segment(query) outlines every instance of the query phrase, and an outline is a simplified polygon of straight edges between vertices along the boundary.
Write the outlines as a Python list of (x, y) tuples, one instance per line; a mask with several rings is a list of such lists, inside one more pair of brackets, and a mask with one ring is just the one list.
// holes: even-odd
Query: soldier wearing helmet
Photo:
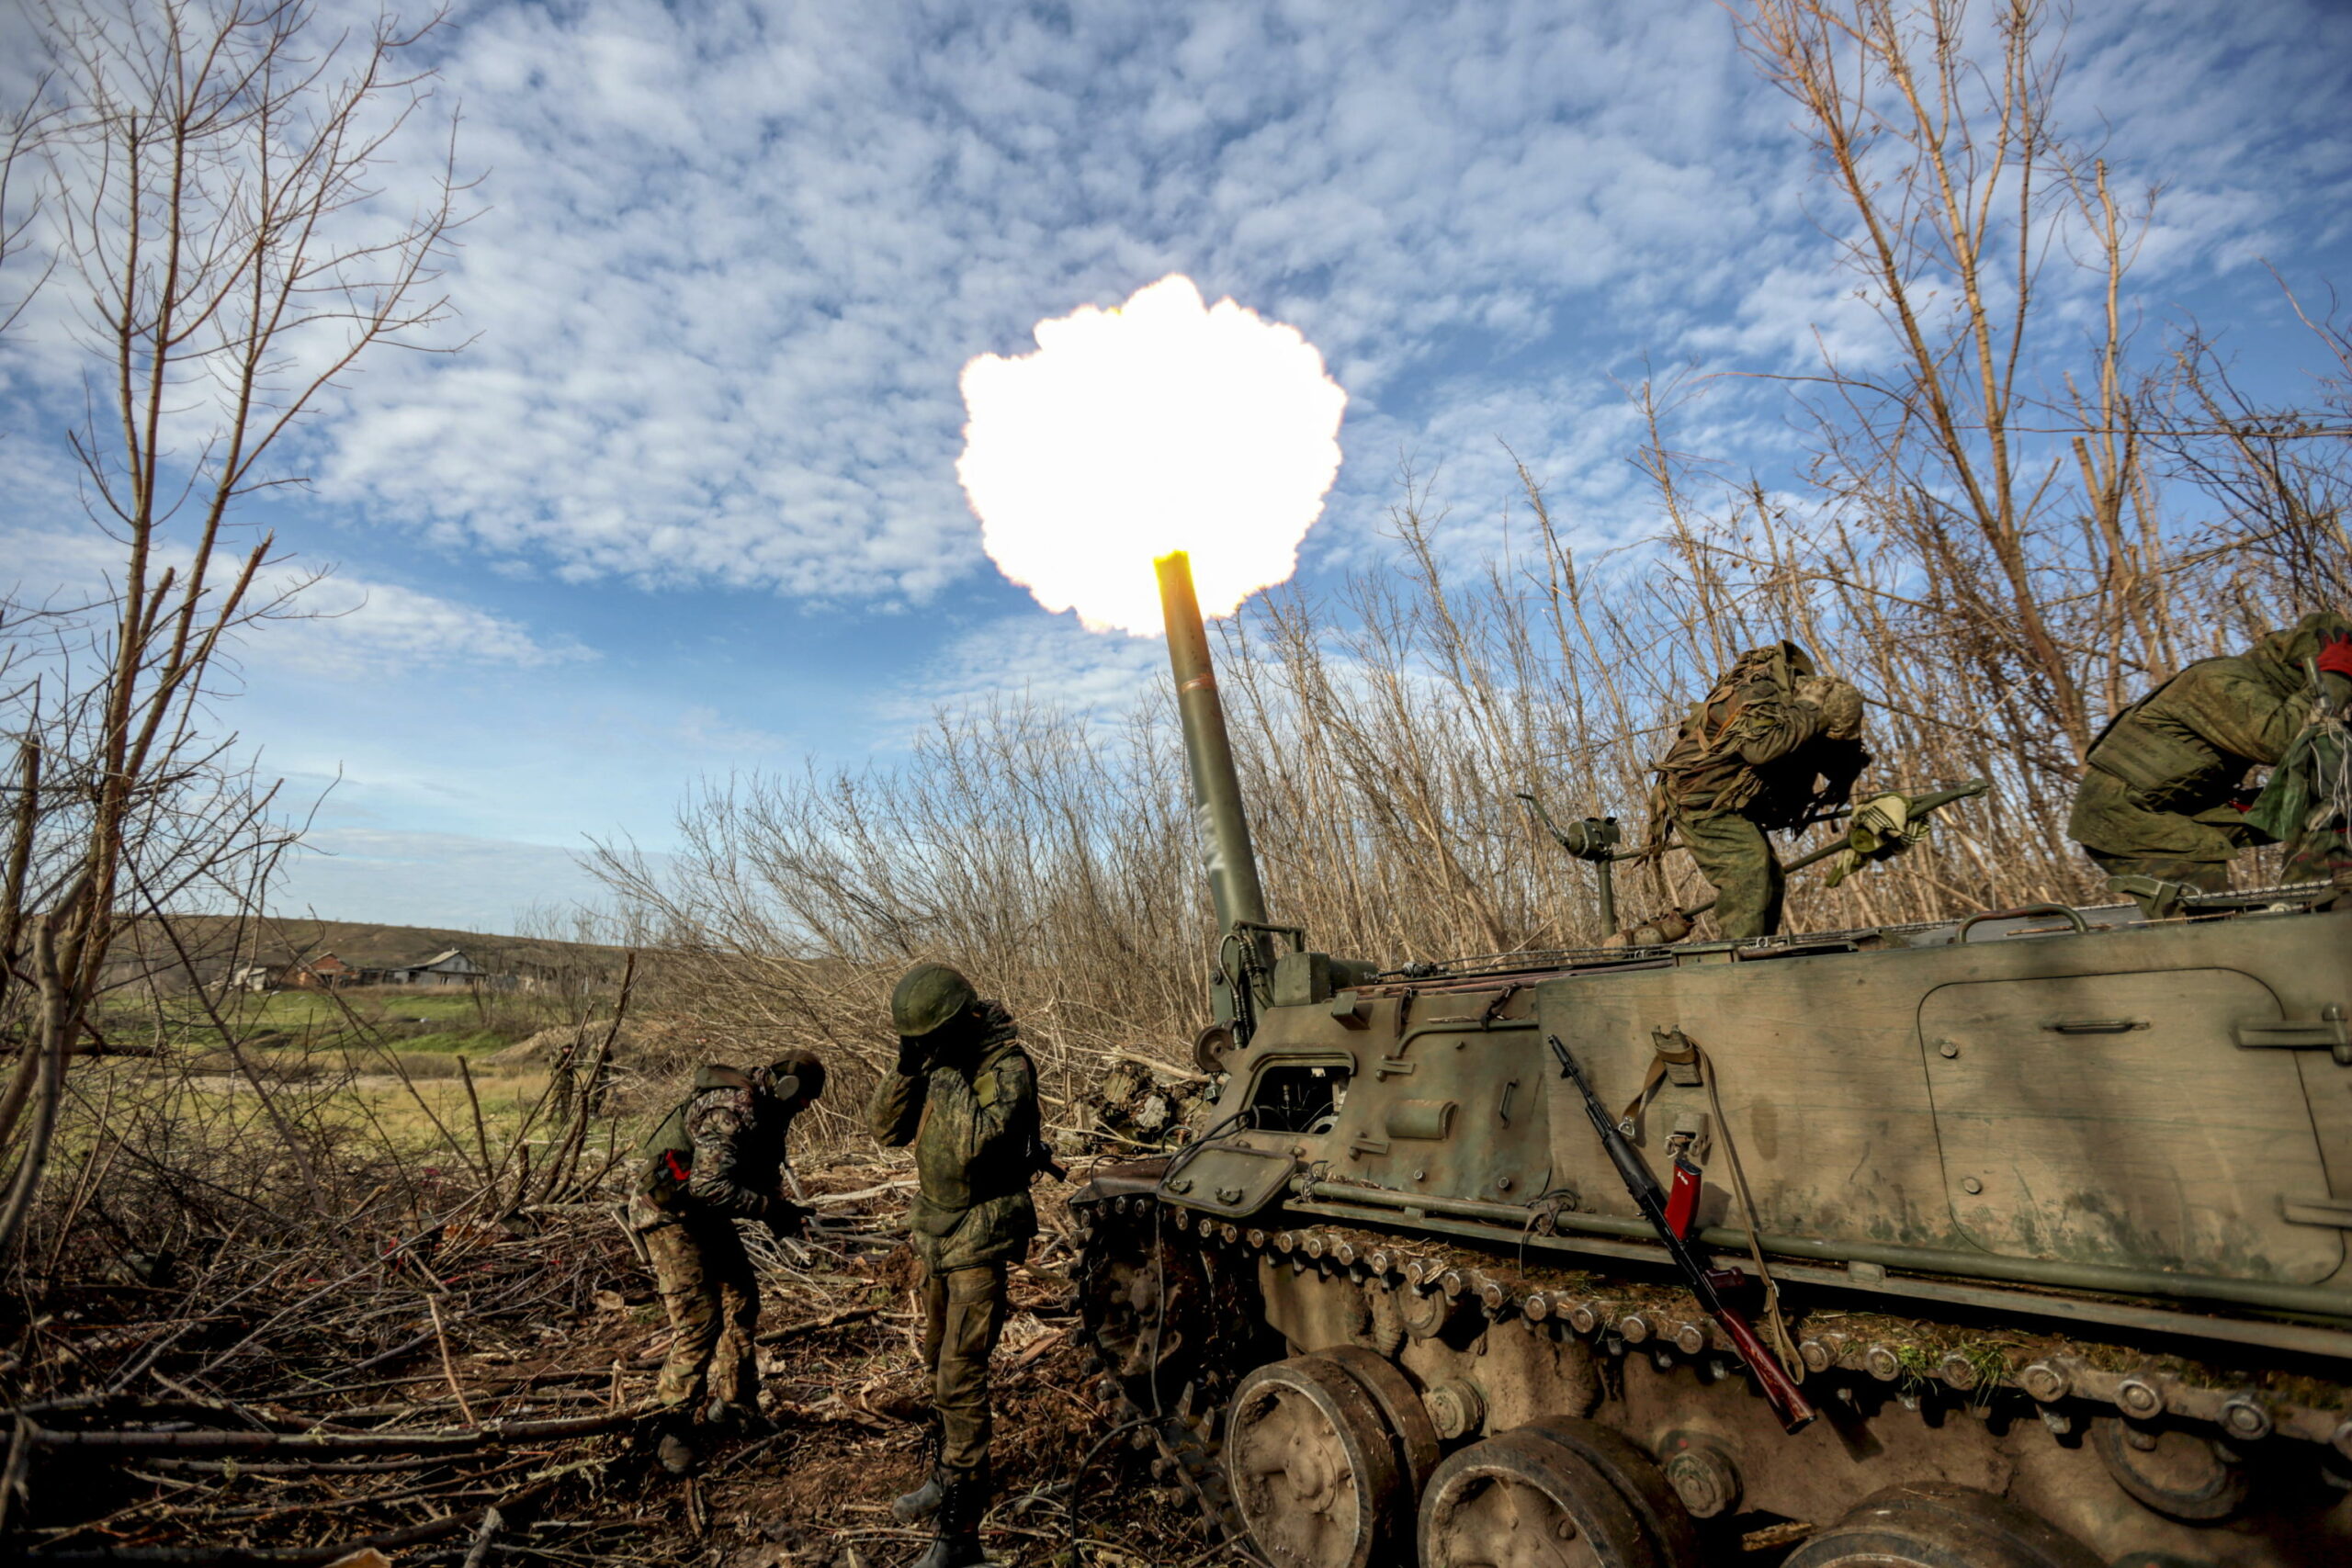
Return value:
[(1023, 1257), (1037, 1225), (1029, 1188), (1042, 1154), (1035, 1071), (1008, 1012), (997, 1002), (980, 999), (965, 976), (944, 965), (925, 963), (908, 971), (892, 993), (892, 1020), (899, 1043), (896, 1069), (882, 1079), (868, 1110), (869, 1131), (885, 1146), (912, 1146), (920, 1184), (910, 1210), (910, 1240), (923, 1269), (924, 1355), (939, 1425), (939, 1460), (928, 1483), (893, 1506), (902, 1521), (935, 1517), (933, 1540), (915, 1568), (958, 1568), (985, 1562), (978, 1529), (988, 1500), (989, 1422), (988, 1365), (1005, 1319), (1008, 1263)]
[[(2172, 908), (2182, 891), (2218, 891), (2229, 886), (2229, 863), (2243, 848), (2283, 839), (2289, 842), (2287, 874), (2294, 880), (2324, 878), (2348, 868), (2342, 818), (2304, 800), (2295, 811), (2272, 811), (2240, 793), (2252, 768), (2286, 763), (2281, 775), (2297, 771), (2290, 754), (2311, 728), (2316, 705), (2339, 707), (2352, 686), (2352, 622), (2340, 613), (2309, 614), (2292, 628), (2266, 635), (2244, 654), (2193, 662), (2116, 716), (2091, 746), (2068, 828), (2094, 863), (2152, 917)], [(2297, 781), (2274, 776), (2273, 793)], [(2320, 691), (2312, 689), (2310, 669), (2318, 671)]]
[(1792, 641), (1746, 651), (1684, 720), (1669, 750), (1660, 761), (1652, 803), (1652, 844), (1661, 844), (1670, 825), (1717, 893), (1714, 918), (1724, 936), (1736, 939), (1772, 935), (1781, 926), (1784, 889), (1782, 867), (1767, 836), (1774, 829), (1795, 830), (1847, 800), (1856, 778), (1871, 760), (1860, 740), (1863, 699), (1852, 684), (1818, 672), (1808, 654)]
[(630, 1224), (644, 1243), (673, 1333), (658, 1381), (660, 1462), (673, 1475), (688, 1473), (696, 1461), (692, 1429), (698, 1416), (745, 1426), (758, 1421), (753, 1340), (760, 1309), (756, 1278), (736, 1226), (739, 1220), (764, 1224), (777, 1235), (797, 1235), (805, 1228), (806, 1211), (780, 1192), (790, 1123), (822, 1090), (826, 1072), (820, 1058), (802, 1051), (748, 1072), (715, 1063), (697, 1069), (690, 1092), (640, 1145), (639, 1183), (630, 1201)]

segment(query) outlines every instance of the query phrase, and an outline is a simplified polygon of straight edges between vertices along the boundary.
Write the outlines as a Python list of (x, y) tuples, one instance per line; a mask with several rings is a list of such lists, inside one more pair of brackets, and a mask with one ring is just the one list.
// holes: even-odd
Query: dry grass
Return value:
[[(1863, 791), (1992, 779), (1995, 795), (1946, 812), (1928, 843), (1832, 891), (1800, 875), (1789, 901), (1793, 928), (1845, 930), (2103, 892), (2062, 830), (2077, 768), (2071, 750), (1950, 656), (1935, 600), (1887, 587), (1918, 572), (1890, 547), (1867, 551), (1840, 528), (1812, 534), (1732, 494), (1721, 517), (1701, 516), (1680, 492), (1669, 528), (1645, 547), (1588, 563), (1529, 483), (1515, 552), (1465, 573), (1452, 566), (1420, 491), (1405, 491), (1392, 514), (1405, 569), (1354, 577), (1329, 602), (1282, 590), (1223, 626), (1220, 671), (1272, 908), (1321, 949), (1385, 964), (1596, 943), (1591, 870), (1569, 860), (1532, 823), (1517, 792), (1540, 793), (1556, 815), (1622, 814), (1630, 843), (1643, 839), (1650, 770), (1684, 707), (1740, 649), (1792, 635), (1871, 697)], [(1160, 682), (1116, 725), (1009, 699), (942, 714), (896, 771), (742, 777), (696, 791), (680, 812), (681, 849), (663, 866), (614, 848), (599, 863), (638, 931), (664, 946), (660, 1004), (746, 1056), (805, 1044), (845, 1066), (825, 1124), (852, 1138), (855, 1100), (887, 1048), (887, 989), (918, 956), (957, 962), (1020, 1017), (1055, 1097), (1080, 1095), (1122, 1047), (1173, 1061), (1200, 1025), (1213, 920), (1198, 868), (1170, 696)], [(2169, 608), (2199, 638), (2183, 658), (2239, 647), (2257, 624), (2296, 607), (2288, 580), (2274, 589), (2211, 560), (2201, 603), (2184, 585)], [(1706, 897), (1682, 854), (1618, 872), (1622, 917)]]

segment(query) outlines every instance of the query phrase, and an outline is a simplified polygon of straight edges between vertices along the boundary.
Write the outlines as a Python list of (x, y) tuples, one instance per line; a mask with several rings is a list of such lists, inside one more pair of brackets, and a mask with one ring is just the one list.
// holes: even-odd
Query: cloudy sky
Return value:
[[(299, 796), (325, 799), (283, 902), (326, 916), (505, 929), (522, 908), (589, 892), (571, 856), (591, 834), (662, 844), (674, 802), (697, 774), (890, 761), (934, 702), (1004, 686), (1112, 701), (1148, 681), (1161, 650), (1045, 615), (989, 567), (956, 485), (959, 367), (979, 352), (1021, 353), (1037, 319), (1125, 296), (1173, 270), (1305, 331), (1350, 394), (1340, 482), (1301, 562), (1309, 585), (1385, 559), (1379, 524), (1401, 458), (1439, 469), (1451, 550), (1490, 550), (1508, 493), (1499, 437), (1550, 485), (1559, 513), (1586, 537), (1627, 538), (1645, 526), (1623, 389), (1646, 365), (1784, 370), (1855, 325), (1801, 144), (1712, 0), (1125, 5), (460, 3), (432, 48), (479, 208), (447, 273), (462, 353), (377, 358), (310, 437), (310, 490), (271, 502), (266, 518), (304, 566), (334, 568), (316, 602), (351, 612), (252, 641), (233, 723)], [(2224, 327), (2255, 373), (2285, 380), (2301, 348), (2267, 265), (2309, 293), (2344, 276), (2352, 200), (2352, 8), (2324, 0), (2095, 0), (2074, 25), (2069, 118), (2107, 136), (2120, 184), (2167, 186), (2135, 280), (2154, 331), (2187, 313)], [(67, 579), (88, 549), (74, 534), (61, 436), (74, 412), (37, 315), (0, 349), (0, 544), (27, 589)], [(1715, 421), (1726, 458), (1769, 466), (1778, 429), (1751, 391), (1742, 416)], [(30, 25), (12, 7), (0, 24), (0, 54), (28, 58)]]

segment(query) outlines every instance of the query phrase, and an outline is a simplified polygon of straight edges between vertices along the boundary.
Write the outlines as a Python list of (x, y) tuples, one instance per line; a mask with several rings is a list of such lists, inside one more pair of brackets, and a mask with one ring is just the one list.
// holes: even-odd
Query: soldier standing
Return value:
[(924, 1486), (898, 1500), (893, 1512), (908, 1522), (935, 1515), (934, 1540), (915, 1568), (960, 1568), (986, 1562), (978, 1530), (989, 1496), (989, 1411), (988, 1365), (1004, 1323), (1008, 1263), (1023, 1257), (1037, 1225), (1030, 1189), (1041, 1149), (1035, 1070), (1007, 1011), (997, 1002), (982, 1000), (960, 972), (928, 963), (909, 970), (894, 989), (890, 1009), (900, 1045), (896, 1069), (880, 1082), (868, 1111), (869, 1130), (884, 1146), (913, 1145), (920, 1187), (910, 1209), (910, 1240), (923, 1269), (924, 1361), (933, 1380), (940, 1441), (937, 1465)]
[(1792, 641), (1744, 652), (1685, 720), (1659, 766), (1653, 799), (1653, 839), (1670, 822), (1717, 895), (1713, 914), (1724, 937), (1740, 939), (1771, 935), (1780, 929), (1784, 894), (1782, 867), (1767, 835), (1776, 829), (1797, 829), (1847, 800), (1854, 782), (1871, 759), (1860, 741), (1862, 698), (1849, 682), (1818, 674), (1809, 655)]
[[(2339, 613), (2308, 615), (2292, 628), (2263, 637), (2245, 654), (2195, 661), (2116, 716), (2091, 746), (2070, 818), (2069, 833), (2109, 877), (2122, 880), (2151, 919), (2172, 908), (2181, 888), (2208, 892), (2227, 888), (2229, 862), (2243, 849), (2271, 838), (2245, 819), (2251, 800), (2239, 794), (2250, 769), (2278, 763), (2312, 718), (2313, 696), (2304, 663), (2315, 663), (2327, 694), (2340, 701), (2352, 683), (2352, 623)], [(2288, 875), (2325, 877), (2341, 849), (2341, 834), (2297, 835), (2290, 839)]]
[(778, 1236), (799, 1234), (807, 1213), (779, 1191), (791, 1122), (821, 1093), (826, 1072), (820, 1057), (797, 1052), (762, 1068), (746, 1072), (716, 1063), (697, 1069), (690, 1093), (651, 1134), (640, 1149), (641, 1173), (629, 1216), (650, 1258), (673, 1335), (658, 1380), (660, 1462), (672, 1475), (686, 1475), (696, 1462), (691, 1430), (708, 1393), (711, 1419), (746, 1426), (757, 1420), (754, 1337), (760, 1307), (755, 1273), (737, 1230), (738, 1220), (764, 1224)]

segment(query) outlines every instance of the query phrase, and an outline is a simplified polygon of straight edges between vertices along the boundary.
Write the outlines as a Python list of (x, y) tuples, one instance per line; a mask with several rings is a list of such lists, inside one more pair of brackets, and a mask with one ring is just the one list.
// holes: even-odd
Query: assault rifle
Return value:
[[(1686, 1202), (1669, 1215), (1669, 1197), (1595, 1092), (1571, 1054), (1556, 1035), (1546, 1034), (1549, 1046), (1561, 1064), (1562, 1076), (1574, 1082), (1604, 1147), (1634, 1201), (1662, 1242), (1703, 1311), (1720, 1327), (1751, 1371), (1786, 1431), (1793, 1434), (1810, 1423), (1816, 1414), (1776, 1357), (1764, 1346), (1745, 1316), (1724, 1299), (1723, 1291), (1741, 1285), (1745, 1278), (1736, 1269), (1715, 1269), (1686, 1235), (1692, 1219)], [(1696, 1168), (1677, 1156), (1677, 1188), (1696, 1178)]]

